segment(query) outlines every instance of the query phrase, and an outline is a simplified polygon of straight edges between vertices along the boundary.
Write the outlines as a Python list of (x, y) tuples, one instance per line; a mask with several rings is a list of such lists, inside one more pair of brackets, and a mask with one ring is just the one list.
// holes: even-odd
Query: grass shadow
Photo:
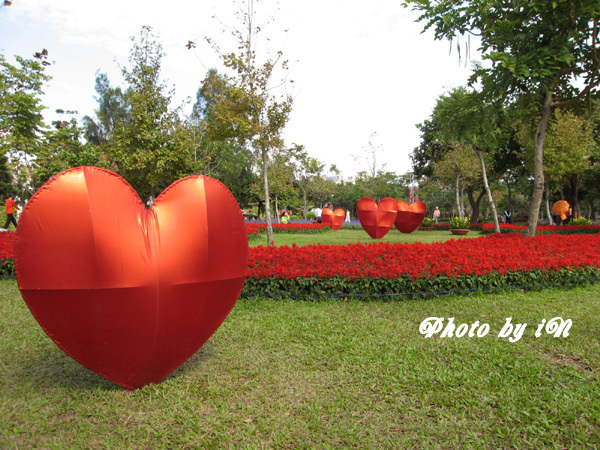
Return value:
[[(119, 390), (128, 391), (130, 390), (97, 374), (84, 366), (68, 355), (52, 342), (45, 342), (28, 351), (20, 353), (12, 359), (11, 364), (16, 382), (29, 384), (34, 389), (47, 389), (52, 388), (82, 390), (114, 391)], [(177, 368), (157, 384), (175, 378), (184, 377), (195, 370), (198, 366), (212, 357), (212, 347), (208, 341), (205, 345)]]

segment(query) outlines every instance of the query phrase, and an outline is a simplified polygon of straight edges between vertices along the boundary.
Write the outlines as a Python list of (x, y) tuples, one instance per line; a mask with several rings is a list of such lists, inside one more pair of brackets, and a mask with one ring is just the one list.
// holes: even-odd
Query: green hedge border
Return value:
[(360, 278), (353, 280), (336, 277), (326, 279), (308, 278), (285, 279), (281, 278), (254, 279), (247, 278), (241, 297), (264, 296), (310, 300), (316, 300), (337, 297), (362, 298), (367, 297), (432, 296), (451, 293), (486, 292), (515, 289), (532, 290), (571, 287), (596, 283), (600, 280), (600, 267), (578, 267), (555, 270), (546, 270), (540, 269), (524, 272), (513, 271), (503, 275), (494, 272), (481, 276), (467, 275), (454, 278), (443, 276), (411, 280), (409, 276), (401, 276), (395, 279), (379, 278)]
[(16, 274), (14, 265), (14, 261), (11, 257), (11, 259), (0, 260), (0, 278), (15, 278)]

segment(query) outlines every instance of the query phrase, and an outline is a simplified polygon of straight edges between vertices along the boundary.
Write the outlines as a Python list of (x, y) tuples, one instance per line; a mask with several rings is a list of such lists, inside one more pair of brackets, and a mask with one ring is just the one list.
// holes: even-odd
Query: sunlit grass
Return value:
[[(92, 373), (65, 355), (44, 333), (26, 308), (14, 280), (0, 281), (0, 448), (465, 448), (594, 448), (600, 445), (600, 324), (600, 286), (571, 290), (392, 301), (351, 301), (304, 302), (285, 300), (241, 299), (223, 325), (199, 352), (160, 384), (130, 392)], [(454, 317), (456, 323), (489, 323), (491, 331), (485, 338), (424, 338), (419, 332), (419, 324), (428, 317)], [(558, 316), (574, 321), (568, 338), (534, 337), (536, 323)], [(508, 316), (515, 322), (528, 324), (523, 337), (513, 344), (496, 336)]]
[[(301, 246), (311, 244), (338, 245), (344, 245), (358, 243), (365, 243), (388, 242), (392, 243), (437, 242), (453, 239), (472, 238), (480, 237), (483, 235), (478, 231), (472, 230), (466, 235), (462, 236), (458, 236), (451, 234), (450, 230), (437, 230), (425, 231), (417, 230), (409, 234), (405, 234), (401, 233), (395, 228), (391, 230), (382, 239), (372, 239), (363, 229), (341, 229), (337, 231), (328, 230), (320, 233), (274, 233), (274, 242), (277, 246), (294, 244)], [(251, 246), (262, 245), (266, 245), (266, 233), (263, 232), (260, 236), (250, 238), (249, 243)]]

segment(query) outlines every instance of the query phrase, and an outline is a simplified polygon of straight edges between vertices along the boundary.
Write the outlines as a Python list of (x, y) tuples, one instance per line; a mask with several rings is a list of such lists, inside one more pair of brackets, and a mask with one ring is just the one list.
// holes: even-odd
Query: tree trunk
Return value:
[(473, 193), (473, 187), (469, 187), (467, 190), (467, 197), (472, 210), (471, 223), (475, 223), (479, 217), (480, 205), (482, 199), (485, 194), (485, 190), (481, 191), (476, 199), (474, 198)]
[(544, 190), (543, 152), (545, 135), (548, 123), (552, 113), (552, 90), (549, 88), (545, 99), (541, 117), (538, 126), (536, 134), (534, 150), (534, 179), (533, 192), (530, 201), (528, 222), (526, 234), (529, 238), (535, 236), (539, 216), (539, 212)]
[(580, 212), (579, 203), (579, 192), (581, 185), (580, 181), (581, 177), (580, 174), (576, 174), (570, 177), (571, 189), (573, 193), (573, 199), (572, 203), (573, 217), (576, 218), (581, 216)]
[(507, 178), (506, 182), (508, 194), (508, 210), (512, 212), (513, 212), (512, 203), (512, 191), (510, 182), (509, 182)]
[(485, 163), (482, 151), (478, 150), (475, 152), (478, 154), (482, 170), (482, 177), (485, 190), (487, 194), (487, 198), (493, 215), (495, 232), (499, 234), (501, 232), (499, 226), (498, 220), (498, 216), (496, 208), (488, 182)]
[(268, 166), (268, 156), (266, 148), (262, 148), (262, 159), (263, 169), (264, 187), (265, 207), (265, 211), (267, 227), (267, 245), (269, 246), (274, 245), (273, 238), (273, 231), (271, 219), (270, 199), (267, 170)]
[(549, 225), (554, 225), (554, 223), (550, 207), (550, 196), (549, 185), (550, 184), (546, 183), (546, 213), (547, 211)]
[(281, 223), (279, 211), (278, 204), (278, 196), (277, 194), (273, 197), (275, 197), (275, 211), (278, 224), (279, 223)]
[(464, 213), (462, 209), (461, 210), (460, 191), (460, 178), (457, 174), (456, 179), (456, 201), (458, 214), (460, 218), (460, 219), (464, 219)]
[(307, 219), (308, 208), (307, 201), (307, 195), (306, 190), (301, 184), (300, 187), (302, 189), (303, 195), (303, 215), (304, 219)]

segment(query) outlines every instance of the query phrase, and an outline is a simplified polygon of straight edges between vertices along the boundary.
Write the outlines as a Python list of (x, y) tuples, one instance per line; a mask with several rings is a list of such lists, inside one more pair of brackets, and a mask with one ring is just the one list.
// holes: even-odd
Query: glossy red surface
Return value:
[(343, 209), (339, 208), (335, 210), (331, 210), (330, 208), (324, 208), (322, 211), (322, 223), (330, 227), (331, 229), (336, 231), (340, 229), (344, 222), (346, 213)]
[(150, 209), (146, 209), (136, 192), (118, 174), (98, 168), (80, 167), (56, 175), (32, 197), (21, 216), (15, 243), (15, 264), (19, 286), (29, 308), (45, 331), (61, 349), (89, 369), (126, 388), (136, 388), (160, 381), (195, 353), (210, 337), (226, 317), (238, 298), (246, 278), (248, 245), (245, 225), (237, 201), (223, 184), (209, 177), (193, 176), (175, 182), (158, 197)]
[(403, 233), (411, 233), (417, 229), (421, 224), (426, 214), (427, 207), (425, 203), (421, 201), (414, 202), (410, 205), (403, 201), (397, 201), (397, 208), (398, 210), (395, 222), (396, 228)]
[(396, 200), (390, 197), (382, 198), (378, 205), (372, 198), (364, 197), (357, 203), (357, 212), (359, 220), (364, 230), (374, 239), (379, 239), (385, 236), (393, 226), (396, 218), (397, 210)]

